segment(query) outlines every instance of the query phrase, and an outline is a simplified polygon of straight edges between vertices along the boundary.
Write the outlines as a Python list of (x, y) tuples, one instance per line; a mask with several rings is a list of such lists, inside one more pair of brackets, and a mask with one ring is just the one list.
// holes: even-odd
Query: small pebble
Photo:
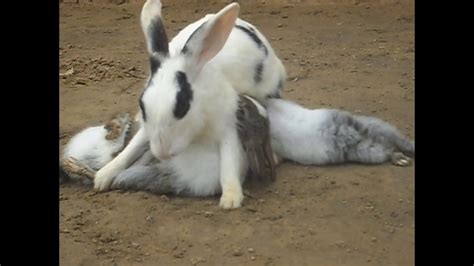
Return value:
[(155, 221), (154, 217), (150, 215), (146, 217), (146, 221), (151, 224), (153, 224)]
[(336, 247), (337, 245), (340, 249), (341, 248), (345, 247), (345, 245), (344, 241), (338, 241), (337, 243), (336, 241)]
[(84, 79), (80, 79), (80, 78), (76, 80), (75, 83), (75, 84), (86, 85), (87, 83)]
[(179, 253), (175, 253), (173, 256), (176, 258), (184, 258), (184, 253), (182, 252), (177, 252)]
[(233, 252), (233, 256), (242, 256), (243, 254), (243, 253), (240, 248), (239, 249), (235, 249)]
[(247, 207), (246, 210), (253, 213), (257, 212), (257, 209), (256, 209), (252, 207)]
[(62, 201), (70, 199), (66, 196), (60, 196), (59, 199), (61, 201)]
[(255, 252), (254, 251), (254, 249), (252, 248), (248, 248), (248, 252), (251, 253)]
[(196, 257), (198, 258), (191, 258), (190, 260), (192, 265), (196, 265), (201, 262), (206, 262), (206, 260), (205, 259), (201, 257)]

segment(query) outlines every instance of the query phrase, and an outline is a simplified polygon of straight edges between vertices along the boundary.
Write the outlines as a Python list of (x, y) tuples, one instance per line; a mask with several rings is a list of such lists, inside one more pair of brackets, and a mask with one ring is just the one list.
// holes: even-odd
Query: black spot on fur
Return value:
[(201, 31), (203, 27), (207, 22), (204, 22), (192, 33), (186, 42), (181, 51), (182, 54), (187, 54), (189, 51), (189, 44), (193, 37), (197, 32)]
[(147, 116), (145, 110), (144, 104), (142, 100), (143, 95), (145, 91), (143, 91), (139, 99), (139, 104), (141, 111), (143, 120), (146, 122), (147, 118)]
[(150, 37), (151, 44), (151, 48), (152, 52), (156, 52), (160, 54), (165, 55), (169, 53), (168, 40), (167, 35), (163, 24), (160, 18), (156, 18), (151, 21), (151, 23), (148, 28), (148, 32)]
[(275, 98), (279, 99), (281, 98), (280, 91), (276, 91), (275, 93), (267, 95), (267, 98)]
[(281, 92), (283, 89), (283, 82), (284, 82), (281, 78), (277, 86), (277, 90), (274, 93), (267, 95), (267, 98), (281, 98)]
[(263, 66), (264, 68), (263, 62), (259, 62), (261, 63), (257, 64), (256, 69), (255, 67), (254, 80), (257, 84), (258, 83), (262, 80)]
[(240, 25), (238, 25), (234, 26), (238, 29), (242, 30), (244, 32), (256, 43), (258, 47), (264, 51), (265, 55), (268, 55), (268, 50), (261, 40), (256, 34), (254, 29), (249, 29), (245, 27)]
[(151, 75), (154, 75), (157, 71), (160, 68), (161, 64), (160, 60), (156, 57), (154, 56), (150, 56), (149, 58), (151, 71)]
[(255, 33), (256, 31), (253, 27), (249, 26), (248, 27), (251, 31)]
[(164, 26), (160, 18), (154, 18), (151, 22), (148, 28), (148, 33), (150, 43), (151, 54), (149, 58), (151, 73), (151, 75), (155, 74), (161, 66), (161, 60), (165, 58), (169, 54), (168, 40)]
[(189, 83), (186, 75), (184, 72), (178, 71), (176, 74), (176, 78), (180, 89), (176, 97), (176, 104), (173, 112), (176, 118), (179, 119), (183, 118), (187, 113), (189, 110), (191, 101), (192, 101), (193, 96), (193, 92)]
[(283, 90), (284, 80), (282, 79), (280, 79), (278, 84), (277, 87), (277, 88), (279, 92)]

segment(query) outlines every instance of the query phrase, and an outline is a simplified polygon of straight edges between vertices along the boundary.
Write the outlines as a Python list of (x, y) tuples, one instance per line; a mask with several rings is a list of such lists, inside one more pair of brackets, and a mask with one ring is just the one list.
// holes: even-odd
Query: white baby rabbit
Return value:
[(414, 143), (401, 134), (396, 128), (378, 118), (354, 115), (344, 111), (333, 109), (307, 109), (287, 100), (277, 99), (268, 99), (266, 107), (270, 123), (270, 133), (273, 151), (280, 157), (303, 164), (322, 165), (347, 162), (357, 162), (370, 164), (381, 163), (391, 160), (393, 164), (400, 166), (408, 166), (412, 160), (404, 154), (414, 155)]
[[(161, 18), (161, 3), (157, 0), (148, 0), (142, 10), (141, 21), (150, 57), (151, 75), (147, 85), (139, 100), (142, 116), (142, 127), (124, 150), (112, 161), (96, 173), (94, 183), (95, 189), (102, 191), (112, 188), (127, 189), (149, 189), (167, 185), (173, 192), (198, 196), (207, 196), (222, 193), (219, 205), (224, 208), (240, 208), (243, 199), (242, 184), (248, 168), (248, 164), (237, 129), (237, 114), (240, 93), (246, 93), (263, 102), (270, 97), (277, 97), (285, 79), (284, 67), (262, 35), (251, 25), (238, 19), (239, 5), (234, 3), (228, 5), (215, 15), (210, 15), (186, 28), (169, 44)], [(126, 170), (136, 159), (144, 154), (148, 150), (162, 162), (147, 166), (137, 165)]]
[(66, 178), (69, 177), (75, 180), (80, 180), (84, 183), (88, 183), (88, 179), (93, 178), (96, 171), (103, 167), (115, 157), (117, 153), (121, 151), (125, 146), (130, 127), (131, 122), (128, 114), (124, 114), (115, 117), (103, 125), (91, 127), (85, 129), (73, 136), (64, 148), (60, 164), (61, 169), (65, 172)]

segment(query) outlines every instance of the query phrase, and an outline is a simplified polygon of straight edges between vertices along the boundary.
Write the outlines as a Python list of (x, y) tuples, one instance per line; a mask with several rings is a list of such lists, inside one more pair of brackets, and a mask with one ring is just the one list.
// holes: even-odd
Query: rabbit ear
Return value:
[(235, 24), (240, 8), (239, 3), (233, 3), (228, 5), (210, 19), (202, 24), (189, 38), (183, 48), (181, 53), (187, 56), (191, 62), (190, 61), (191, 70), (196, 75), (200, 72), (201, 68), (221, 50), (226, 42)]
[(168, 41), (167, 35), (161, 18), (161, 11), (162, 5), (160, 0), (147, 0), (142, 9), (141, 16), (141, 25), (145, 36), (147, 47), (148, 52), (150, 56), (150, 64), (153, 74), (159, 67), (163, 59), (168, 56), (169, 52)]

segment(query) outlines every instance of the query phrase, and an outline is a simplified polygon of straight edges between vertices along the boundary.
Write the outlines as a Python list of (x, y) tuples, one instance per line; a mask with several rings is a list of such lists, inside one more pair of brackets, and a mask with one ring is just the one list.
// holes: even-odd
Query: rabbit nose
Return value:
[(152, 148), (152, 153), (154, 157), (160, 160), (165, 160), (163, 161), (170, 160), (173, 156), (173, 155), (166, 151), (157, 151), (153, 149)]
[(160, 147), (153, 145), (151, 145), (151, 151), (154, 157), (160, 160), (168, 160), (172, 158), (173, 154), (169, 152), (169, 148), (168, 150), (167, 148), (162, 146)]
[(163, 161), (170, 160), (172, 157), (172, 155), (166, 154), (162, 154), (164, 155), (160, 155), (159, 154), (158, 159)]
[(163, 160), (164, 161), (172, 159), (174, 156), (174, 154), (169, 152), (170, 151), (163, 151), (159, 153), (157, 157), (159, 160)]

